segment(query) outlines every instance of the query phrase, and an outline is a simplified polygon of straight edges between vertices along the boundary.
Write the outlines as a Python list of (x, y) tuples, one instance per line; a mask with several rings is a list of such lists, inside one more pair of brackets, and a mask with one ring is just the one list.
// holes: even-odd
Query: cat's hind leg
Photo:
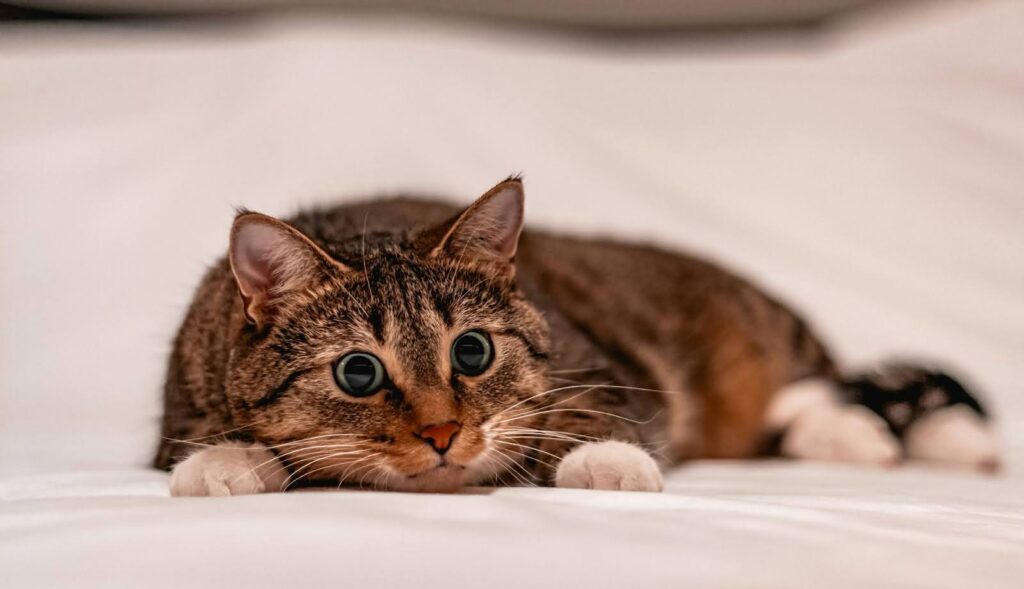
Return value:
[(896, 464), (903, 457), (900, 443), (880, 417), (866, 407), (843, 403), (836, 386), (829, 379), (806, 379), (786, 386), (774, 396), (768, 408), (766, 419), (767, 430), (781, 436), (779, 449), (782, 455), (790, 458), (883, 466)]
[(959, 383), (944, 373), (903, 365), (890, 365), (872, 372), (845, 379), (838, 383), (825, 379), (809, 379), (787, 385), (773, 397), (766, 415), (768, 430), (780, 435), (780, 454), (793, 458), (844, 462), (873, 465), (892, 465), (905, 459), (989, 471), (997, 469), (999, 462), (998, 443), (983, 408)]
[(941, 465), (992, 471), (999, 469), (999, 444), (987, 412), (976, 397), (972, 394), (956, 379), (944, 372), (911, 364), (894, 362), (842, 380), (841, 393), (845, 401), (869, 408), (885, 421), (889, 428), (901, 441), (906, 459)]
[(288, 478), (288, 471), (272, 452), (264, 446), (237, 442), (227, 442), (204, 448), (192, 454), (172, 468), (170, 483), (171, 496), (219, 496), (240, 495), (282, 491)]

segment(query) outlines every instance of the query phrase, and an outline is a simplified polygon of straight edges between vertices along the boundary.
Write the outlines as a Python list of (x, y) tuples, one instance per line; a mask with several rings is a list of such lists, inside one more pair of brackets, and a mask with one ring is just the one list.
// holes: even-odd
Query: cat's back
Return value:
[[(575, 283), (592, 292), (597, 289), (609, 294), (643, 293), (644, 298), (667, 298), (677, 305), (680, 298), (705, 288), (718, 290), (747, 286), (744, 281), (716, 264), (698, 257), (656, 246), (604, 237), (571, 236), (527, 228), (523, 232), (517, 257), (517, 273), (528, 283)], [(440, 199), (410, 195), (397, 195), (304, 210), (287, 220), (341, 262), (358, 262), (367, 248), (373, 249), (381, 245), (401, 246), (409, 244), (419, 231), (437, 226), (450, 219), (462, 209), (458, 206)]]
[(575, 306), (586, 300), (602, 307), (602, 312), (614, 312), (615, 308), (646, 308), (656, 313), (688, 306), (702, 306), (724, 297), (764, 297), (762, 293), (750, 282), (706, 258), (658, 245), (606, 237), (571, 236), (541, 231), (524, 232), (517, 258), (518, 274), (544, 291), (558, 294), (565, 304)]

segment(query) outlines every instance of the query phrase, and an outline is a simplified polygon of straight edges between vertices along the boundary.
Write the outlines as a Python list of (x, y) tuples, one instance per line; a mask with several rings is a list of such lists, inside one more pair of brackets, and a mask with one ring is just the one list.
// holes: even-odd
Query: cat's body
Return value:
[[(179, 494), (238, 493), (280, 489), (299, 481), (329, 481), (399, 489), (446, 490), (486, 482), (655, 490), (661, 486), (658, 466), (693, 458), (749, 458), (776, 450), (793, 457), (889, 465), (905, 455), (988, 467), (996, 461), (995, 450), (974, 398), (970, 415), (951, 420), (973, 440), (935, 455), (933, 438), (946, 436), (951, 426), (930, 425), (931, 434), (889, 415), (890, 404), (877, 401), (869, 408), (851, 402), (864, 385), (848, 385), (849, 395), (828, 352), (801, 317), (748, 282), (708, 262), (652, 247), (526, 231), (520, 237), (522, 185), (514, 180), (499, 185), (464, 213), (447, 204), (407, 199), (383, 200), (304, 213), (289, 222), (311, 242), (269, 218), (242, 215), (236, 223), (230, 257), (209, 270), (176, 340), (168, 374), (164, 438), (155, 464), (167, 469), (200, 445), (201, 449), (175, 469), (174, 491)], [(341, 360), (364, 352), (379, 359), (385, 382), (369, 394), (347, 395)], [(481, 374), (457, 371), (454, 347), (471, 331), (481, 333), (494, 358)], [(926, 411), (910, 411), (918, 421), (970, 405), (935, 385), (942, 398)], [(917, 377), (888, 387), (894, 391), (917, 385), (931, 373), (917, 372)]]

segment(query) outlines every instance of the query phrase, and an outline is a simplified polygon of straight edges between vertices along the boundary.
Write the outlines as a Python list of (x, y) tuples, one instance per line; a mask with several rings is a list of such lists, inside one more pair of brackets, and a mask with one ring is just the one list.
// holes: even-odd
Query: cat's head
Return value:
[(515, 256), (523, 219), (523, 188), (517, 178), (496, 185), (468, 208), (440, 225), (368, 239), (357, 235), (345, 250), (359, 252), (358, 259), (337, 260), (291, 225), (258, 213), (240, 213), (232, 227), (229, 260), (240, 294), (237, 337), (230, 357), (227, 392), (236, 423), (246, 427), (256, 440), (272, 446), (298, 477), (345, 481), (393, 489), (452, 490), (504, 472), (517, 448), (493, 442), (495, 430), (525, 423), (505, 422), (546, 387), (548, 340), (546, 323), (515, 286)]

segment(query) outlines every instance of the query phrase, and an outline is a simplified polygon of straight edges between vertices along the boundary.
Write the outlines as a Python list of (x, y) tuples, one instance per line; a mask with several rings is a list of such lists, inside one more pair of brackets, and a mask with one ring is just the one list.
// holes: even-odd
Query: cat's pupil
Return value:
[(470, 340), (467, 338), (457, 346), (457, 353), (462, 364), (472, 367), (477, 367), (482, 364), (485, 356), (485, 352), (481, 342), (474, 340)]
[(457, 371), (469, 375), (477, 375), (483, 372), (490, 363), (492, 354), (490, 341), (485, 335), (477, 331), (470, 331), (458, 337), (454, 344), (452, 350), (452, 360), (453, 366)]
[(367, 387), (374, 379), (375, 368), (371, 362), (365, 358), (357, 358), (348, 364), (346, 367), (345, 375), (350, 385), (354, 388), (361, 389)]
[(355, 353), (344, 357), (336, 370), (336, 378), (340, 386), (348, 393), (355, 396), (365, 396), (374, 393), (382, 383), (384, 375), (383, 367), (377, 359), (369, 354)]

